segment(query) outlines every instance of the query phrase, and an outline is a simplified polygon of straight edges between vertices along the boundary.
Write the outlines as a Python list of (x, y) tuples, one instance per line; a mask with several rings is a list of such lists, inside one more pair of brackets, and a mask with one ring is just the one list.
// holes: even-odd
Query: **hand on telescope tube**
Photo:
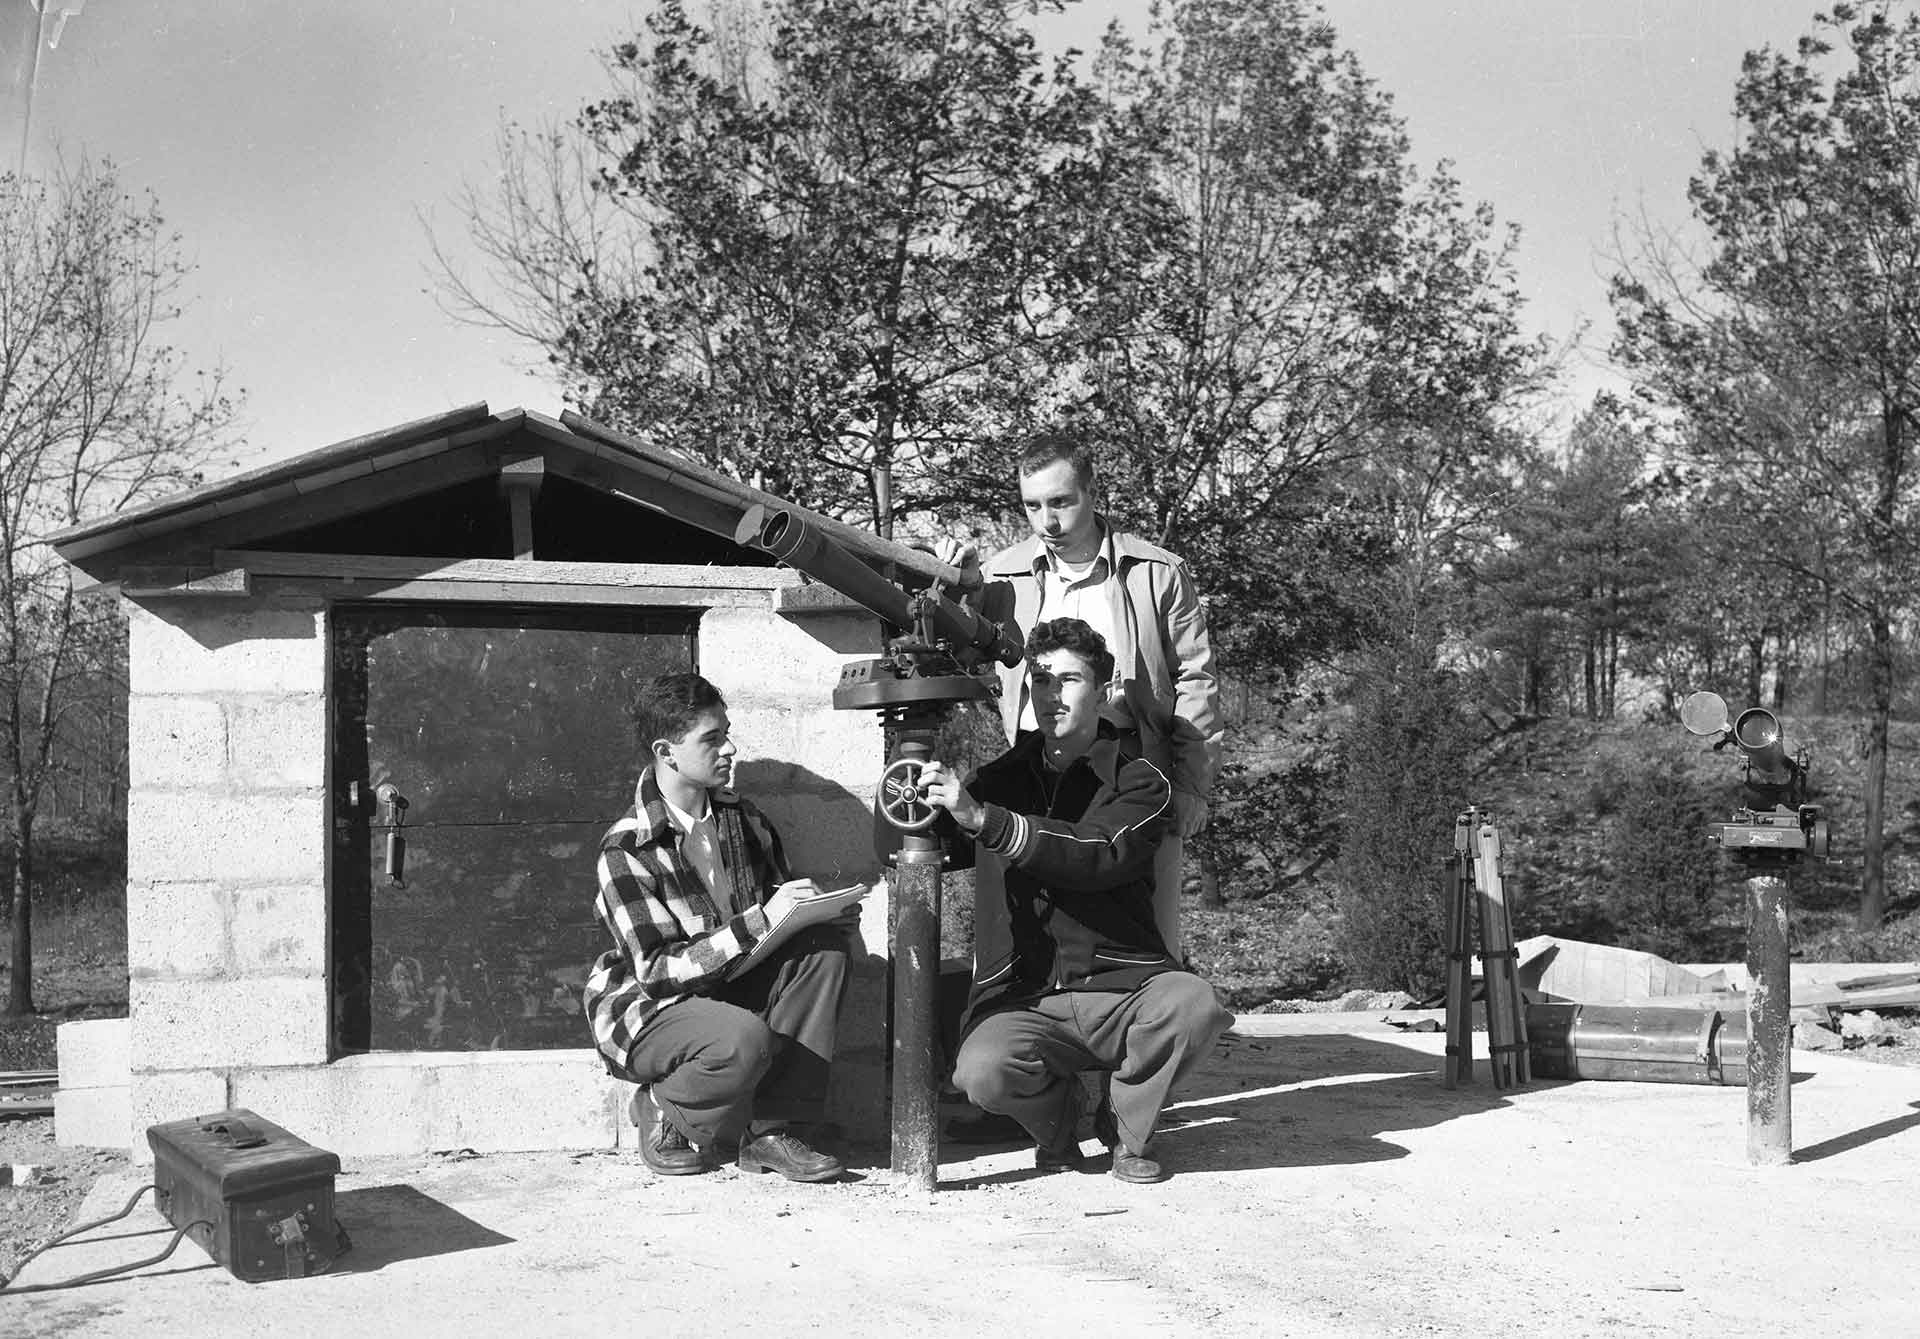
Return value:
[(925, 803), (948, 811), (960, 828), (969, 833), (979, 833), (986, 813), (981, 803), (965, 790), (956, 771), (938, 760), (928, 761), (920, 773), (919, 783)]
[(973, 539), (950, 536), (943, 536), (932, 543), (932, 553), (937, 560), (950, 566), (964, 571), (970, 567), (977, 568), (979, 564), (978, 546)]

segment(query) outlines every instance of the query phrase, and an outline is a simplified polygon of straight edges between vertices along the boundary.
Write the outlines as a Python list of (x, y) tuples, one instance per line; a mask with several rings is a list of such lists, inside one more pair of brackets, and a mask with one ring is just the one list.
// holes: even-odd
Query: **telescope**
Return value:
[[(841, 591), (894, 627), (907, 631), (889, 643), (889, 654), (881, 660), (848, 666), (834, 697), (835, 707), (886, 707), (909, 701), (956, 700), (987, 696), (992, 690), (974, 673), (990, 660), (1009, 667), (1022, 663), (1023, 645), (1002, 627), (949, 598), (938, 582), (911, 595), (794, 511), (753, 504), (743, 513), (734, 536), (740, 545), (761, 549), (800, 571)], [(975, 684), (907, 685), (930, 677), (974, 679)]]
[(941, 840), (932, 832), (937, 815), (921, 782), (943, 718), (958, 703), (990, 699), (999, 689), (992, 663), (1020, 665), (1025, 650), (1013, 633), (949, 597), (942, 578), (910, 593), (820, 523), (795, 509), (754, 503), (741, 516), (733, 538), (742, 546), (760, 549), (842, 592), (878, 616), (892, 631), (882, 656), (846, 664), (831, 697), (836, 709), (877, 711), (894, 750), (876, 785), (875, 850), (892, 869), (893, 1012), (893, 1170), (903, 1188), (925, 1192), (935, 1189), (938, 1166), (936, 1036), (942, 866), (948, 861)]
[(1682, 725), (1692, 734), (1715, 737), (1715, 751), (1731, 743), (1740, 748), (1745, 758), (1744, 803), (1727, 823), (1711, 825), (1709, 838), (1746, 863), (1789, 863), (1803, 853), (1823, 860), (1828, 855), (1828, 825), (1818, 806), (1805, 804), (1809, 756), (1804, 748), (1790, 752), (1782, 724), (1774, 712), (1760, 706), (1749, 707), (1729, 724), (1728, 708), (1719, 694), (1697, 691), (1686, 698), (1681, 707)]

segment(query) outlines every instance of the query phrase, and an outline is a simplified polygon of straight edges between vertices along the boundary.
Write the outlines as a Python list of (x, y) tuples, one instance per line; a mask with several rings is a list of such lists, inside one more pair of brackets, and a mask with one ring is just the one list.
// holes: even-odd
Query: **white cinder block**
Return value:
[(129, 1081), (129, 1020), (125, 1018), (74, 1021), (61, 1024), (56, 1028), (56, 1041), (59, 1087), (62, 1092), (94, 1088), (125, 1087)]
[(56, 1145), (64, 1147), (126, 1148), (132, 1123), (130, 1087), (125, 1084), (115, 1087), (94, 1087), (70, 1090), (63, 1084), (54, 1096), (54, 1124)]
[(148, 608), (129, 602), (129, 681), (132, 694), (255, 692), (264, 693), (324, 693), (327, 657), (323, 614), (319, 601), (283, 601), (270, 606), (251, 603), (242, 608), (197, 601), (171, 601)]
[(211, 1070), (136, 1073), (131, 1084), (131, 1126), (123, 1133), (135, 1164), (150, 1164), (154, 1158), (146, 1134), (149, 1126), (218, 1113), (230, 1108), (225, 1073)]
[(431, 1067), (433, 1082), (428, 1103), (432, 1122), (428, 1148), (472, 1148), (480, 1152), (538, 1148), (611, 1147), (615, 1142), (604, 1095), (605, 1068), (593, 1051), (463, 1052)]
[(764, 609), (714, 608), (702, 616), (699, 632), (701, 672), (743, 707), (766, 702), (823, 699), (838, 680), (841, 666), (848, 658), (879, 654), (876, 621), (838, 615), (822, 617), (780, 615)]
[(829, 886), (839, 886), (863, 878), (877, 878), (879, 863), (873, 848), (870, 810), (850, 797), (828, 798), (817, 793), (793, 792), (764, 798), (754, 796), (780, 834), (790, 864), (798, 875), (814, 877)]
[(425, 1098), (431, 1082), (428, 1070), (412, 1063), (414, 1056), (357, 1056), (326, 1066), (234, 1070), (231, 1079), (235, 1105), (258, 1112), (312, 1144), (341, 1154), (369, 1156), (427, 1151), (430, 1126)]
[(221, 786), (227, 766), (227, 718), (220, 702), (207, 696), (163, 695), (132, 695), (128, 701), (129, 780), (131, 788)]
[(231, 890), (229, 930), (232, 947), (231, 964), (235, 975), (320, 975), (327, 970), (326, 890), (318, 873), (310, 883), (242, 887)]
[(129, 882), (127, 893), (128, 942), (127, 949), (129, 975), (133, 980), (182, 978), (205, 979), (229, 975), (227, 899), (218, 886), (210, 882)]
[(328, 1000), (325, 976), (257, 977), (221, 980), (136, 980), (130, 983), (130, 1052), (136, 1072), (236, 1066), (268, 1066), (324, 1063), (328, 1052)]
[(235, 789), (319, 788), (325, 784), (327, 706), (323, 694), (275, 697), (248, 696), (231, 699), (227, 708), (228, 780)]
[(616, 1140), (608, 1078), (594, 1053), (587, 1050), (388, 1054), (347, 1057), (325, 1067), (237, 1070), (231, 1079), (236, 1105), (260, 1111), (312, 1143), (346, 1154), (363, 1156), (467, 1148), (482, 1152), (614, 1147)]
[(835, 710), (825, 698), (797, 714), (798, 739), (791, 757), (821, 781), (870, 799), (884, 765), (884, 736), (877, 716), (873, 712)]
[(317, 788), (300, 793), (202, 794), (137, 789), (128, 796), (128, 878), (146, 882), (198, 881), (275, 883), (301, 881), (319, 877), (324, 868), (325, 817), (322, 791)]

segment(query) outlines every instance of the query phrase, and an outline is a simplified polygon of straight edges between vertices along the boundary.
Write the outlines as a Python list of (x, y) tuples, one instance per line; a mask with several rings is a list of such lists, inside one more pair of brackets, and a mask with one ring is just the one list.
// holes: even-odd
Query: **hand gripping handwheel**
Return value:
[(919, 781), (927, 763), (917, 758), (899, 758), (885, 768), (880, 779), (878, 801), (880, 812), (893, 827), (906, 832), (924, 831), (932, 826), (938, 813), (925, 799), (925, 792)]

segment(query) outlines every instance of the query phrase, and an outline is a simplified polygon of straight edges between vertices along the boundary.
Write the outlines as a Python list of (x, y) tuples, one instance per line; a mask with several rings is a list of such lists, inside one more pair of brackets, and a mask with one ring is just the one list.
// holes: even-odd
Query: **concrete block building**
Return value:
[[(867, 817), (885, 746), (872, 714), (833, 710), (829, 696), (845, 662), (877, 654), (884, 629), (869, 611), (732, 538), (748, 507), (787, 504), (587, 421), (476, 405), (331, 446), (56, 536), (79, 584), (116, 588), (130, 615), (128, 878), (129, 1018), (63, 1028), (57, 1132), (62, 1141), (123, 1145), (144, 1159), (149, 1124), (247, 1106), (321, 1145), (352, 1154), (611, 1146), (630, 1139), (624, 1091), (591, 1051), (579, 990), (606, 937), (593, 916), (597, 839), (631, 799), (639, 761), (624, 706), (638, 681), (664, 669), (697, 668), (726, 692), (741, 754), (736, 779), (782, 830), (795, 870), (838, 884), (881, 877)], [(885, 889), (864, 910), (865, 959), (851, 995), (832, 1114), (857, 1135), (885, 1135)], [(880, 569), (894, 546), (815, 516)]]

